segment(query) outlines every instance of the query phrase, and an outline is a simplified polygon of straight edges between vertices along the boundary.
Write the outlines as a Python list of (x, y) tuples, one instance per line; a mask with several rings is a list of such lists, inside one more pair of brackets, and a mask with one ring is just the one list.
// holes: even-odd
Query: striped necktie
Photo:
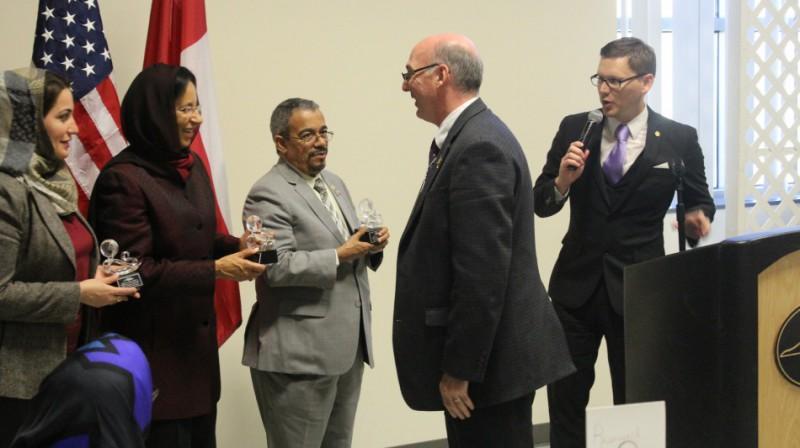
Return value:
[(438, 158), (440, 153), (440, 149), (437, 145), (435, 139), (431, 143), (429, 151), (428, 166), (422, 188), (424, 189), (428, 183), (430, 178), (433, 174), (437, 168)]
[(333, 202), (332, 198), (331, 198), (324, 182), (321, 177), (317, 177), (314, 182), (314, 190), (318, 192), (321, 200), (331, 217), (342, 237), (347, 240), (349, 236), (346, 226), (340, 217)]

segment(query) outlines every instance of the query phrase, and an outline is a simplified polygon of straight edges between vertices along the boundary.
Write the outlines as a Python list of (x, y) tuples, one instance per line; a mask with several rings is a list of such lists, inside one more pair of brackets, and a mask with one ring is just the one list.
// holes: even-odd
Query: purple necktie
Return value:
[(627, 140), (629, 136), (629, 128), (624, 124), (620, 124), (615, 131), (616, 138), (616, 142), (609, 155), (603, 165), (603, 170), (609, 182), (613, 185), (617, 184), (623, 175), (623, 168), (626, 158), (626, 154)]

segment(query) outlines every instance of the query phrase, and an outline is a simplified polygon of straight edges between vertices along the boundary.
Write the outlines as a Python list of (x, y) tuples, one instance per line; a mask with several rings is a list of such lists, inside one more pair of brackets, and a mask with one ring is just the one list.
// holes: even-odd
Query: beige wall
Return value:
[[(231, 212), (237, 218), (249, 186), (277, 160), (267, 132), (267, 117), (277, 102), (294, 95), (317, 100), (336, 135), (329, 158), (329, 166), (346, 180), (355, 200), (368, 196), (374, 200), (394, 234), (382, 270), (371, 276), (374, 306), (374, 332), (378, 366), (365, 374), (354, 447), (387, 446), (444, 437), (442, 414), (412, 412), (402, 402), (394, 370), (391, 345), (391, 320), (397, 243), (424, 172), (427, 149), (435, 128), (415, 118), (413, 103), (400, 89), (400, 75), (411, 47), (425, 35), (445, 31), (465, 33), (476, 41), (486, 65), (482, 97), (516, 134), (526, 151), (533, 174), (537, 175), (562, 115), (595, 107), (596, 97), (587, 77), (595, 71), (599, 46), (614, 37), (614, 2), (609, 0), (462, 2), (447, 0), (364, 1), (208, 0), (207, 7), (213, 63), (230, 188)], [(220, 447), (263, 446), (263, 433), (252, 393), (248, 372), (240, 363), (242, 334), (239, 330), (221, 350), (223, 393), (219, 408), (218, 437)], [(141, 65), (150, 4), (142, 0), (103, 0), (101, 4), (106, 32), (115, 65), (114, 77), (121, 97)], [(0, 69), (29, 64), (37, 2), (30, 0), (4, 0), (0, 17)], [(567, 212), (537, 223), (537, 241), (541, 275), (548, 279), (567, 223)], [(607, 369), (600, 368), (592, 404), (610, 404), (611, 398)], [(534, 406), (534, 422), (547, 421), (545, 393), (541, 389)], [(255, 296), (251, 282), (242, 285), (245, 318)]]

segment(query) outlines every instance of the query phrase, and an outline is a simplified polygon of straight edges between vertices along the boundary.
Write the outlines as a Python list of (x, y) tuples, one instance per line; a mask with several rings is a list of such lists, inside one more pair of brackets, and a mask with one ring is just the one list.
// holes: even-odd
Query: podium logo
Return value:
[(800, 307), (789, 316), (782, 326), (777, 339), (776, 348), (776, 359), (779, 370), (787, 380), (796, 386), (800, 387)]

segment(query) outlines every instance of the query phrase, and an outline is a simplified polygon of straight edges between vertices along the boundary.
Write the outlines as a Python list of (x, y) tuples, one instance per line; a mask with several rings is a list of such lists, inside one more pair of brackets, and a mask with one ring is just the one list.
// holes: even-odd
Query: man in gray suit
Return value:
[(281, 102), (272, 113), (270, 128), (280, 161), (251, 188), (244, 207), (243, 216), (257, 215), (262, 218), (264, 227), (275, 232), (278, 261), (256, 281), (257, 300), (246, 327), (243, 363), (250, 367), (253, 384), (269, 447), (350, 447), (364, 364), (373, 365), (370, 324), (371, 303), (366, 268), (377, 269), (390, 234), (386, 228), (380, 230), (377, 244), (359, 241), (366, 231), (359, 224), (349, 192), (340, 178), (325, 169), (329, 142), (333, 136), (317, 104), (309, 100), (294, 98)]

